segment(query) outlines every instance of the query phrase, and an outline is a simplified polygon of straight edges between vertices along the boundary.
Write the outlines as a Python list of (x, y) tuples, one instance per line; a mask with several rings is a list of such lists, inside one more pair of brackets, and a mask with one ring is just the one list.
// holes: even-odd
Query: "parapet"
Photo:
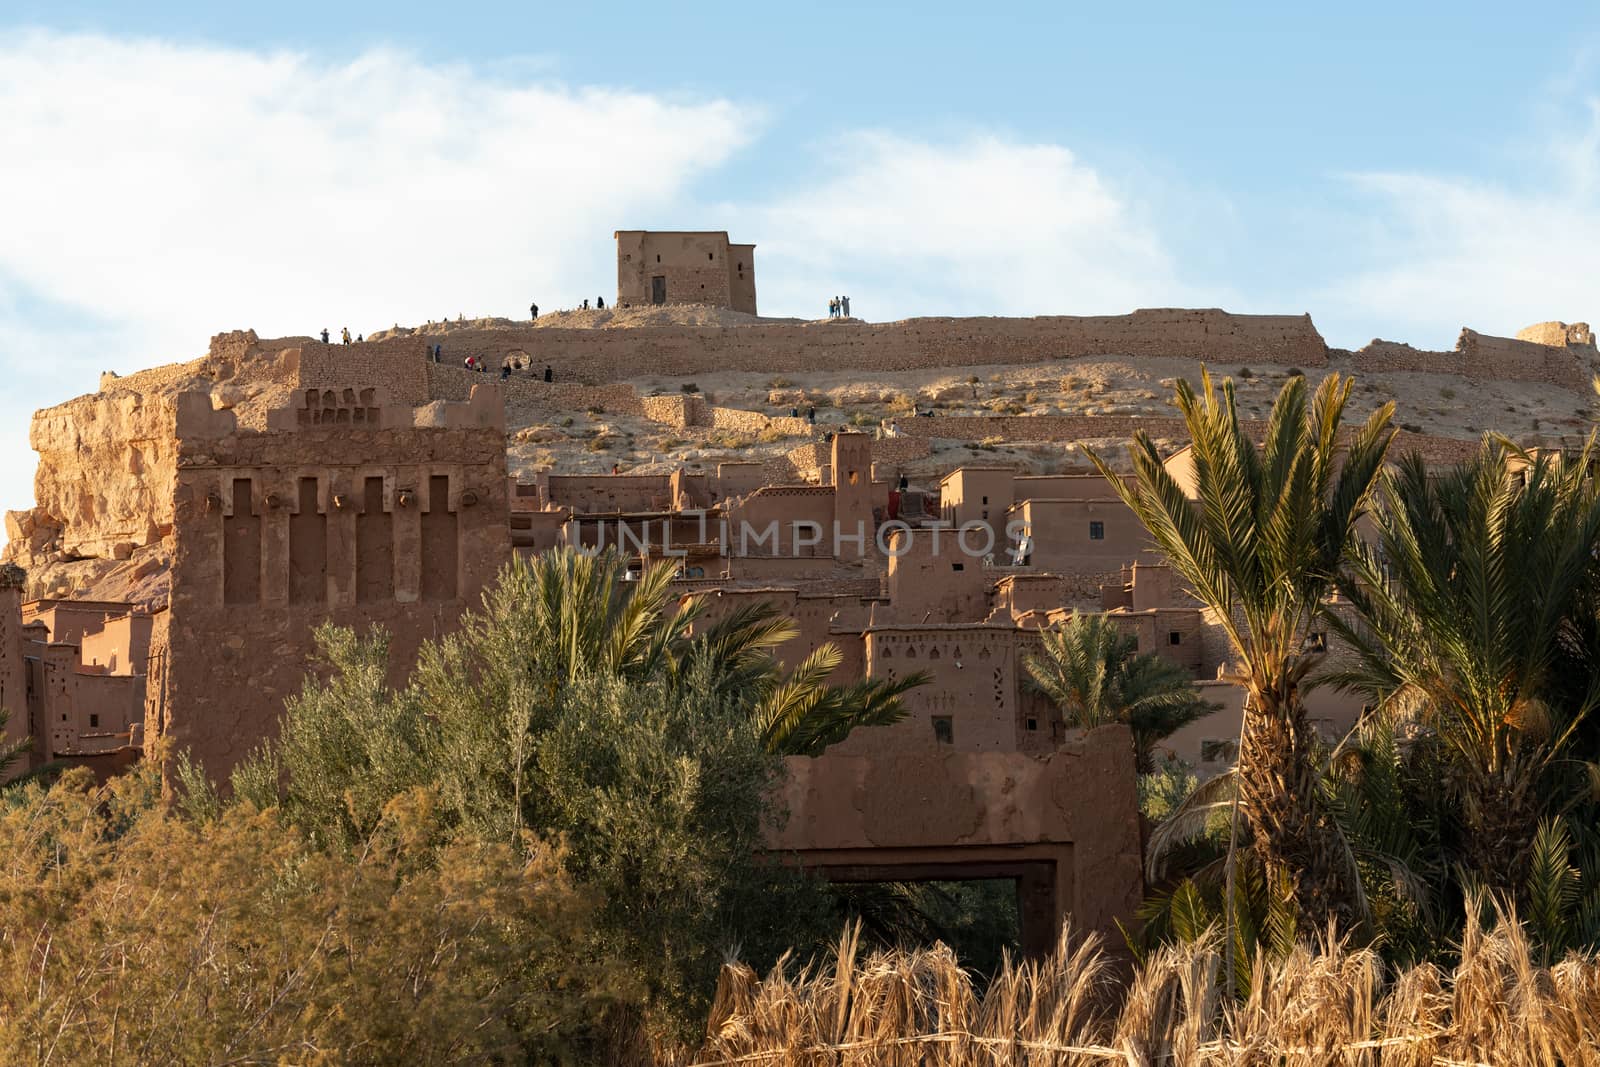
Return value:
[[(312, 427), (377, 430), (400, 429), (485, 429), (504, 431), (505, 421), (503, 397), (491, 385), (473, 385), (467, 401), (436, 401), (416, 407), (406, 403), (391, 403), (382, 387), (309, 388), (296, 390), (290, 405), (267, 412), (267, 429), (271, 432), (293, 432)], [(200, 440), (224, 438), (239, 431), (234, 412), (216, 407), (210, 392), (190, 391), (175, 395), (175, 433), (179, 439)]]

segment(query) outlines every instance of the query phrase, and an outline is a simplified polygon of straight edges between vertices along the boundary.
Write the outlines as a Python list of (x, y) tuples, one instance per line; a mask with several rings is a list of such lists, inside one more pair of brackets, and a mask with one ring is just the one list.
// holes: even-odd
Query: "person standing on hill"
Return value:
[(350, 345), (352, 342), (351, 334), (347, 327), (343, 327), (341, 333), (343, 345)]
[(842, 317), (850, 317), (850, 305), (848, 296), (842, 296), (841, 299)]
[(605, 309), (605, 305), (604, 301), (603, 296), (596, 297), (596, 309)]
[(530, 303), (530, 317), (532, 320), (536, 320), (538, 316), (538, 305), (535, 303)]
[(323, 328), (320, 335), (322, 343), (327, 344), (330, 336), (327, 328)]

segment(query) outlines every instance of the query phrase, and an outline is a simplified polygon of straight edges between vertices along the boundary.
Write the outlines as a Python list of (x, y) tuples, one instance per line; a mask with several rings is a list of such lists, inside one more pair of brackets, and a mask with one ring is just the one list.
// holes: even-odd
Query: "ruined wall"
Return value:
[(1365, 372), (1411, 372), (1458, 375), (1481, 380), (1528, 381), (1582, 391), (1588, 387), (1589, 373), (1587, 362), (1597, 354), (1586, 324), (1542, 323), (1519, 332), (1518, 338), (1498, 337), (1463, 328), (1453, 351), (1446, 352), (1416, 349), (1407, 344), (1376, 339), (1353, 354), (1354, 369)]
[(672, 500), (670, 475), (552, 475), (548, 477), (547, 499), (553, 506), (570, 509), (581, 514), (663, 511), (670, 509)]
[(151, 743), (162, 734), (200, 758), (212, 775), (222, 775), (274, 729), (285, 698), (299, 688), (313, 656), (312, 630), (323, 621), (365, 629), (376, 624), (389, 630), (391, 681), (400, 681), (413, 664), (420, 642), (447, 632), (509, 557), (503, 420), (491, 391), (481, 389), (470, 404), (384, 412), (373, 427), (342, 423), (303, 426), (292, 411), (269, 432), (240, 432), (226, 412), (210, 412), (208, 398), (180, 399), (171, 613), (166, 639), (163, 692), (145, 707), (158, 717), (145, 732)]
[(298, 385), (305, 388), (341, 388), (356, 383), (384, 389), (391, 403), (416, 406), (433, 399), (427, 368), (432, 365), (425, 355), (432, 345), (426, 340), (414, 337), (398, 337), (380, 341), (346, 345), (303, 340), (298, 350)]

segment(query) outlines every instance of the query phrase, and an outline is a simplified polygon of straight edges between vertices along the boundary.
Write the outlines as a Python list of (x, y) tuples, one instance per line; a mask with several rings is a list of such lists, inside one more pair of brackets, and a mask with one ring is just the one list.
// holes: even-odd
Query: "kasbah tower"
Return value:
[[(236, 330), (217, 334), (201, 359), (103, 379), (98, 391), (36, 412), (30, 433), (39, 461), (33, 508), (9, 514), (0, 585), (0, 703), (12, 710), (9, 734), (35, 738), (30, 760), (77, 763), (109, 776), (139, 760), (186, 750), (217, 779), (267, 736), (308, 670), (317, 625), (382, 626), (391, 634), (391, 682), (402, 683), (422, 644), (450, 632), (509, 560), (559, 547), (623, 546), (637, 566), (674, 565), (681, 602), (701, 601), (710, 620), (747, 603), (770, 602), (800, 627), (779, 655), (790, 666), (830, 641), (845, 657), (837, 681), (930, 671), (898, 725), (861, 729), (819, 758), (791, 760), (785, 791), (791, 817), (770, 844), (840, 878), (1011, 877), (1020, 881), (1025, 951), (1049, 946), (1063, 917), (1111, 934), (1142, 897), (1134, 770), (1124, 727), (1077, 732), (1025, 680), (1021, 664), (1044, 629), (1077, 612), (1104, 613), (1139, 643), (1185, 668), (1221, 710), (1168, 739), (1171, 750), (1208, 775), (1229, 765), (1242, 703), (1216, 623), (1183, 591), (1117, 494), (1078, 458), (1084, 442), (1115, 445), (1139, 428), (1172, 445), (1166, 463), (1180, 485), (1193, 486), (1177, 420), (1163, 400), (1114, 412), (1073, 400), (1078, 367), (1118, 365), (1131, 377), (1249, 368), (1265, 390), (1290, 374), (1451, 375), (1486, 391), (1516, 389), (1557, 397), (1586, 390), (1597, 352), (1587, 325), (1544, 322), (1505, 339), (1465, 329), (1450, 352), (1379, 340), (1357, 351), (1330, 350), (1308, 315), (1236, 315), (1214, 309), (1146, 309), (1116, 315), (866, 321), (856, 315), (805, 321), (758, 316), (754, 248), (719, 232), (616, 231), (617, 288), (612, 307), (394, 328), (349, 345)], [(1474, 435), (1412, 425), (1398, 445), (1446, 465), (1473, 452)], [(1331, 738), (1361, 711), (1336, 693), (1318, 692), (1312, 714)], [(656, 442), (617, 459), (627, 439)]]

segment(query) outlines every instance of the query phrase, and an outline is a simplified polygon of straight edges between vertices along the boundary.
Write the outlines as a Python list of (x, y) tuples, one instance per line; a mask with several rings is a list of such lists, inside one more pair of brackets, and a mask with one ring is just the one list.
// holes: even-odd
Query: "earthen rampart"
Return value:
[(864, 371), (907, 370), (963, 365), (1033, 363), (1088, 356), (1183, 357), (1222, 363), (1254, 363), (1317, 367), (1326, 365), (1326, 345), (1308, 316), (1246, 316), (1213, 309), (1147, 309), (1120, 316), (1056, 316), (1029, 318), (923, 318), (876, 324), (840, 320), (727, 326), (662, 326), (608, 329), (534, 328), (452, 330), (443, 341), (447, 361), (475, 356), (494, 368), (514, 353), (528, 354), (536, 366), (552, 365), (559, 381), (610, 382), (651, 374), (679, 378), (725, 371), (803, 373), (858, 368)]

